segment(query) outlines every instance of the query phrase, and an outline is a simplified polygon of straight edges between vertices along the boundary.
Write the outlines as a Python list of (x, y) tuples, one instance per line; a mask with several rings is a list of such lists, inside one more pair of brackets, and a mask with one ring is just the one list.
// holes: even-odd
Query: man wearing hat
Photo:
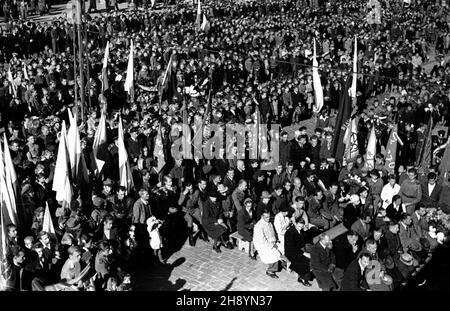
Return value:
[(224, 222), (225, 218), (223, 214), (223, 210), (221, 206), (217, 201), (219, 194), (217, 190), (211, 189), (208, 193), (208, 199), (203, 203), (202, 224), (208, 235), (214, 240), (213, 249), (216, 253), (221, 253), (220, 246), (218, 243), (220, 241), (226, 248), (233, 249), (232, 243), (228, 241), (228, 230)]

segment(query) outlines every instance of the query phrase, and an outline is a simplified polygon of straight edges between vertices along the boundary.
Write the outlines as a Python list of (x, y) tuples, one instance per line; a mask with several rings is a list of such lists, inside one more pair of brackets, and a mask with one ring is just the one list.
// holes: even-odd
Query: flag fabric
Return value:
[(183, 131), (182, 149), (183, 159), (193, 159), (192, 150), (191, 129), (191, 128), (188, 121), (188, 117), (187, 108), (185, 104), (182, 114), (183, 120), (182, 133)]
[(56, 237), (56, 235), (53, 223), (48, 205), (48, 203), (46, 203), (42, 228), (42, 232), (43, 231), (47, 232), (50, 236)]
[(160, 124), (158, 131), (155, 141), (154, 154), (156, 156), (157, 160), (157, 169), (156, 167), (157, 173), (160, 173), (161, 169), (163, 168), (165, 164), (165, 160), (163, 148), (162, 139), (161, 129), (161, 125)]
[(205, 14), (203, 14), (203, 20), (201, 26), (201, 30), (205, 32), (208, 32), (210, 28), (210, 24), (208, 20), (207, 19)]
[(196, 23), (196, 29), (197, 31), (201, 29), (201, 0), (198, 0), (197, 12)]
[(316, 55), (316, 42), (314, 38), (313, 62), (312, 74), (313, 80), (314, 93), (315, 101), (315, 105), (313, 108), (314, 113), (319, 113), (321, 110), (323, 106), (324, 102), (323, 90), (318, 70), (318, 63)]
[(67, 142), (66, 125), (64, 119), (62, 123), (62, 128), (60, 134), (58, 152), (55, 169), (52, 190), (56, 192), (56, 200), (60, 203), (62, 207), (70, 207), (71, 202), (72, 198), (72, 188), (70, 180), (70, 168), (69, 164), (70, 160), (67, 146)]
[(427, 134), (425, 139), (425, 143), (420, 153), (420, 161), (418, 161), (418, 173), (421, 174), (425, 174), (429, 168), (431, 164), (432, 156), (432, 137), (433, 121), (431, 115), (428, 123)]
[[(0, 231), (1, 237), (1, 245), (0, 252), (1, 250), (0, 263), (0, 269), (2, 266), (2, 261), (5, 260), (7, 250), (6, 235), (7, 237), (6, 227), (7, 223), (5, 223), (4, 215), (3, 210), (3, 204), (1, 208), (0, 206), (0, 217), (1, 233)], [(2, 275), (0, 272), (0, 280), (2, 276)], [(3, 271), (1, 270), (0, 270), (1, 273)], [(1, 290), (1, 286), (0, 288)]]
[(82, 5), (81, 0), (74, 0), (75, 3), (74, 8), (74, 17), (73, 19), (75, 24), (80, 25), (81, 25), (82, 21)]
[(23, 69), (24, 79), (26, 80), (30, 80), (29, 77), (27, 70), (26, 64), (24, 62), (23, 65)]
[(389, 174), (391, 174), (395, 173), (396, 156), (397, 150), (397, 143), (399, 143), (403, 146), (403, 143), (398, 135), (398, 129), (397, 125), (394, 125), (391, 131), (389, 139), (387, 144), (386, 151), (385, 169), (387, 170)]
[(105, 150), (107, 142), (106, 121), (106, 109), (103, 109), (101, 115), (99, 123), (94, 137), (93, 148), (93, 153), (95, 169), (97, 176), (100, 174), (107, 160), (107, 150)]
[(365, 167), (369, 169), (374, 169), (375, 164), (376, 146), (376, 140), (375, 127), (373, 126), (370, 133), (367, 146), (366, 148)]
[(356, 118), (352, 118), (345, 132), (344, 137), (345, 151), (343, 164), (345, 165), (348, 162), (353, 160), (357, 157), (359, 153), (357, 137), (357, 127)]
[(169, 80), (171, 75), (172, 57), (173, 53), (170, 57), (168, 64), (163, 76), (161, 87), (161, 91), (162, 93), (165, 88), (166, 90), (167, 84), (168, 78)]
[(87, 168), (84, 156), (82, 153), (80, 137), (76, 116), (73, 116), (69, 108), (68, 110), (69, 118), (70, 122), (70, 126), (67, 135), (68, 150), (70, 162), (71, 172), (73, 181), (75, 181), (77, 185), (81, 185), (83, 182), (88, 183), (89, 179)]
[(13, 188), (11, 180), (12, 176), (7, 177), (7, 169), (5, 165), (4, 159), (5, 157), (0, 143), (0, 199), (1, 207), (3, 214), (3, 218), (6, 224), (12, 223), (19, 226), (18, 220), (16, 204), (16, 200), (14, 194), (15, 192)]
[(350, 120), (352, 112), (352, 106), (348, 90), (350, 86), (351, 79), (347, 79), (343, 86), (341, 91), (338, 109), (338, 113), (336, 119), (335, 132), (333, 140), (333, 151), (332, 153), (337, 161), (342, 161), (345, 149), (344, 139), (347, 126), (350, 124)]
[(17, 96), (17, 87), (14, 82), (13, 77), (11, 70), (11, 68), (9, 68), (7, 73), (7, 77), (8, 81), (10, 84), (10, 89), (11, 93), (15, 96)]
[(108, 77), (107, 70), (109, 55), (110, 46), (109, 41), (108, 41), (106, 45), (104, 57), (103, 61), (102, 74), (102, 93), (104, 93), (109, 87)]
[(133, 40), (131, 40), (130, 50), (127, 69), (127, 73), (125, 82), (124, 86), (124, 90), (129, 94), (131, 102), (134, 102), (134, 49)]
[(121, 117), (119, 117), (118, 138), (118, 144), (119, 164), (120, 186), (124, 187), (128, 190), (129, 194), (134, 186), (134, 185), (130, 166), (127, 153), (124, 142), (124, 135), (122, 121)]
[(439, 167), (439, 170), (443, 177), (443, 185), (450, 185), (449, 181), (450, 161), (450, 136), (449, 136), (445, 149), (444, 153), (441, 160)]
[(352, 79), (352, 84), (350, 90), (349, 89), (350, 94), (348, 94), (352, 97), (352, 101), (354, 105), (356, 105), (357, 89), (357, 38), (355, 35), (354, 50), (353, 64)]
[(151, 0), (151, 8), (153, 8), (155, 4), (156, 0)]

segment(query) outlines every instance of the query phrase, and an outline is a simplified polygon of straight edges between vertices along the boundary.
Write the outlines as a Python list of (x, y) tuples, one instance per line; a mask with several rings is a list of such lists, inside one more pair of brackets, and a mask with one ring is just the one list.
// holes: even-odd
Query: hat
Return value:
[(102, 197), (94, 196), (96, 197), (92, 198), (93, 205), (96, 207), (99, 207), (103, 205), (104, 203), (104, 199), (100, 198)]
[(415, 252), (420, 252), (422, 249), (421, 244), (419, 242), (415, 241), (411, 241), (411, 243), (409, 245), (409, 249)]
[(271, 194), (267, 191), (262, 191), (261, 198), (262, 199), (267, 198), (271, 198)]
[(384, 262), (384, 266), (385, 265), (387, 269), (393, 269), (395, 265), (394, 264), (393, 258), (390, 256), (386, 257), (386, 258)]
[(251, 198), (247, 198), (244, 200), (244, 204), (246, 204), (250, 202), (251, 203), (253, 203)]
[(107, 178), (103, 183), (103, 185), (108, 185), (112, 186), (113, 184), (110, 178)]
[(404, 264), (408, 266), (412, 266), (413, 264), (413, 257), (409, 254), (405, 253), (400, 256), (400, 261)]

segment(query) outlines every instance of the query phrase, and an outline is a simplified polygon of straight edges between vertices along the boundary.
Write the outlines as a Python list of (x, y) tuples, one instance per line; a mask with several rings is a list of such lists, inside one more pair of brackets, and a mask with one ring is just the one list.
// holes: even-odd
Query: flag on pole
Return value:
[(342, 90), (340, 93), (340, 98), (339, 102), (338, 113), (336, 119), (335, 131), (333, 139), (333, 150), (332, 154), (336, 160), (341, 161), (344, 155), (345, 149), (344, 139), (346, 130), (350, 123), (350, 119), (352, 114), (352, 106), (348, 90), (350, 86), (351, 79), (347, 79), (342, 86)]
[(76, 116), (73, 116), (69, 108), (68, 110), (70, 125), (67, 136), (68, 149), (72, 178), (74, 182), (75, 180), (77, 185), (81, 185), (83, 182), (88, 183), (89, 179), (87, 168), (84, 156), (82, 153), (80, 137), (79, 130), (77, 124)]
[(450, 135), (446, 144), (445, 150), (443, 155), (439, 166), (439, 170), (443, 177), (443, 185), (450, 185), (449, 181), (450, 161)]
[(82, 21), (82, 5), (81, 0), (74, 0), (74, 17), (73, 19), (75, 24), (80, 25), (81, 25)]
[(106, 45), (104, 57), (103, 61), (102, 74), (102, 93), (104, 93), (109, 87), (108, 77), (107, 70), (109, 55), (110, 46), (109, 41), (108, 41)]
[(70, 208), (72, 197), (72, 188), (70, 180), (70, 169), (69, 162), (70, 160), (67, 146), (67, 142), (66, 125), (63, 119), (59, 140), (58, 152), (55, 169), (52, 190), (56, 192), (56, 200), (60, 203), (63, 208), (68, 207)]
[(166, 90), (167, 85), (167, 81), (169, 77), (170, 79), (171, 73), (172, 59), (173, 53), (170, 57), (168, 64), (163, 76), (161, 87), (161, 94), (165, 88)]
[(389, 139), (387, 145), (386, 150), (386, 154), (385, 169), (389, 172), (387, 173), (391, 174), (395, 173), (396, 155), (397, 151), (397, 143), (399, 143), (403, 146), (403, 143), (398, 135), (398, 128), (395, 124), (391, 131)]
[(356, 103), (357, 93), (357, 58), (358, 60), (357, 53), (357, 38), (355, 35), (354, 50), (353, 65), (352, 80), (352, 84), (350, 89), (349, 90), (349, 94), (352, 98), (352, 103), (355, 107)]
[(425, 143), (422, 150), (421, 151), (420, 161), (418, 161), (419, 165), (418, 166), (418, 173), (421, 174), (426, 174), (427, 170), (428, 170), (430, 165), (431, 165), (432, 155), (432, 138), (433, 120), (431, 116), (428, 123), (427, 134), (425, 139)]
[(27, 70), (26, 64), (24, 62), (23, 65), (23, 69), (24, 79), (26, 80), (30, 80), (29, 77)]
[(208, 20), (207, 19), (205, 14), (203, 14), (203, 21), (201, 25), (201, 30), (205, 32), (208, 32), (210, 28), (210, 24)]
[[(1, 207), (0, 207), (3, 211), (3, 216), (6, 224), (12, 223), (18, 226), (18, 221), (16, 204), (16, 200), (14, 194), (15, 192), (12, 185), (12, 173), (9, 168), (8, 170), (5, 166), (4, 158), (5, 158), (4, 154), (0, 143), (0, 187)], [(7, 174), (7, 169), (9, 172)], [(6, 175), (9, 174), (9, 176)]]
[(183, 121), (182, 128), (183, 135), (182, 133), (182, 149), (183, 159), (193, 159), (192, 150), (191, 128), (188, 121), (188, 116), (186, 104), (185, 102), (182, 114)]
[(127, 74), (124, 86), (124, 90), (129, 94), (131, 102), (134, 102), (134, 49), (133, 40), (131, 40), (131, 43), (129, 56), (127, 70)]
[(118, 138), (118, 145), (119, 163), (120, 185), (124, 187), (128, 190), (129, 194), (134, 186), (134, 185), (130, 166), (127, 153), (124, 142), (124, 135), (122, 121), (121, 117), (119, 117)]
[(11, 93), (15, 96), (17, 96), (17, 87), (14, 82), (13, 77), (11, 70), (11, 68), (9, 68), (7, 74), (7, 78), (10, 84), (10, 89)]
[(319, 74), (318, 69), (318, 62), (316, 56), (316, 42), (314, 38), (313, 60), (312, 77), (313, 75), (313, 84), (314, 90), (315, 104), (313, 108), (314, 113), (319, 113), (323, 107), (324, 101), (323, 91)]
[(197, 31), (201, 29), (201, 22), (202, 24), (201, 17), (201, 0), (198, 0), (197, 12), (196, 23), (196, 29)]
[(375, 127), (373, 126), (370, 133), (367, 146), (366, 153), (365, 162), (365, 166), (369, 169), (374, 169), (375, 162), (376, 148), (376, 140)]
[(357, 137), (357, 127), (356, 118), (352, 118), (345, 132), (344, 137), (345, 150), (344, 159), (344, 164), (354, 159), (358, 156), (359, 153)]
[(46, 203), (42, 228), (42, 232), (43, 231), (47, 232), (50, 236), (56, 237), (56, 235), (52, 219), (51, 220), (51, 215), (49, 210), (48, 203)]
[(162, 139), (161, 129), (161, 125), (160, 124), (158, 131), (155, 142), (154, 153), (157, 159), (157, 167), (156, 169), (158, 173), (159, 173), (164, 166), (165, 164), (165, 160), (163, 148)]
[(106, 109), (102, 109), (101, 115), (99, 123), (94, 137), (93, 148), (93, 152), (95, 171), (97, 176), (102, 172), (103, 167), (107, 160), (107, 150), (106, 146), (107, 142), (106, 121)]

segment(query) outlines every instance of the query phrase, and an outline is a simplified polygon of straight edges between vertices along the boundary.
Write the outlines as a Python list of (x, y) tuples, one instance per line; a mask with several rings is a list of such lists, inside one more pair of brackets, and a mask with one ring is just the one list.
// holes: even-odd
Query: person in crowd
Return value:
[(267, 265), (266, 275), (270, 276), (272, 278), (279, 278), (276, 274), (280, 268), (281, 253), (278, 248), (279, 248), (279, 244), (273, 224), (270, 221), (270, 214), (271, 214), (269, 210), (264, 210), (262, 214), (261, 219), (255, 224), (253, 232), (253, 241), (256, 251), (257, 251), (262, 262)]
[(357, 256), (359, 257), (352, 261), (344, 272), (344, 276), (342, 282), (341, 291), (366, 291), (370, 288), (365, 277), (365, 272), (366, 268), (370, 265), (372, 258), (371, 254), (367, 252), (364, 252)]
[(320, 234), (319, 241), (312, 247), (310, 255), (311, 255), (310, 262), (312, 272), (315, 276), (317, 280), (318, 286), (324, 291), (332, 291), (338, 289), (338, 285), (336, 282), (336, 261), (334, 253), (332, 250), (332, 241), (328, 235), (324, 234)]

